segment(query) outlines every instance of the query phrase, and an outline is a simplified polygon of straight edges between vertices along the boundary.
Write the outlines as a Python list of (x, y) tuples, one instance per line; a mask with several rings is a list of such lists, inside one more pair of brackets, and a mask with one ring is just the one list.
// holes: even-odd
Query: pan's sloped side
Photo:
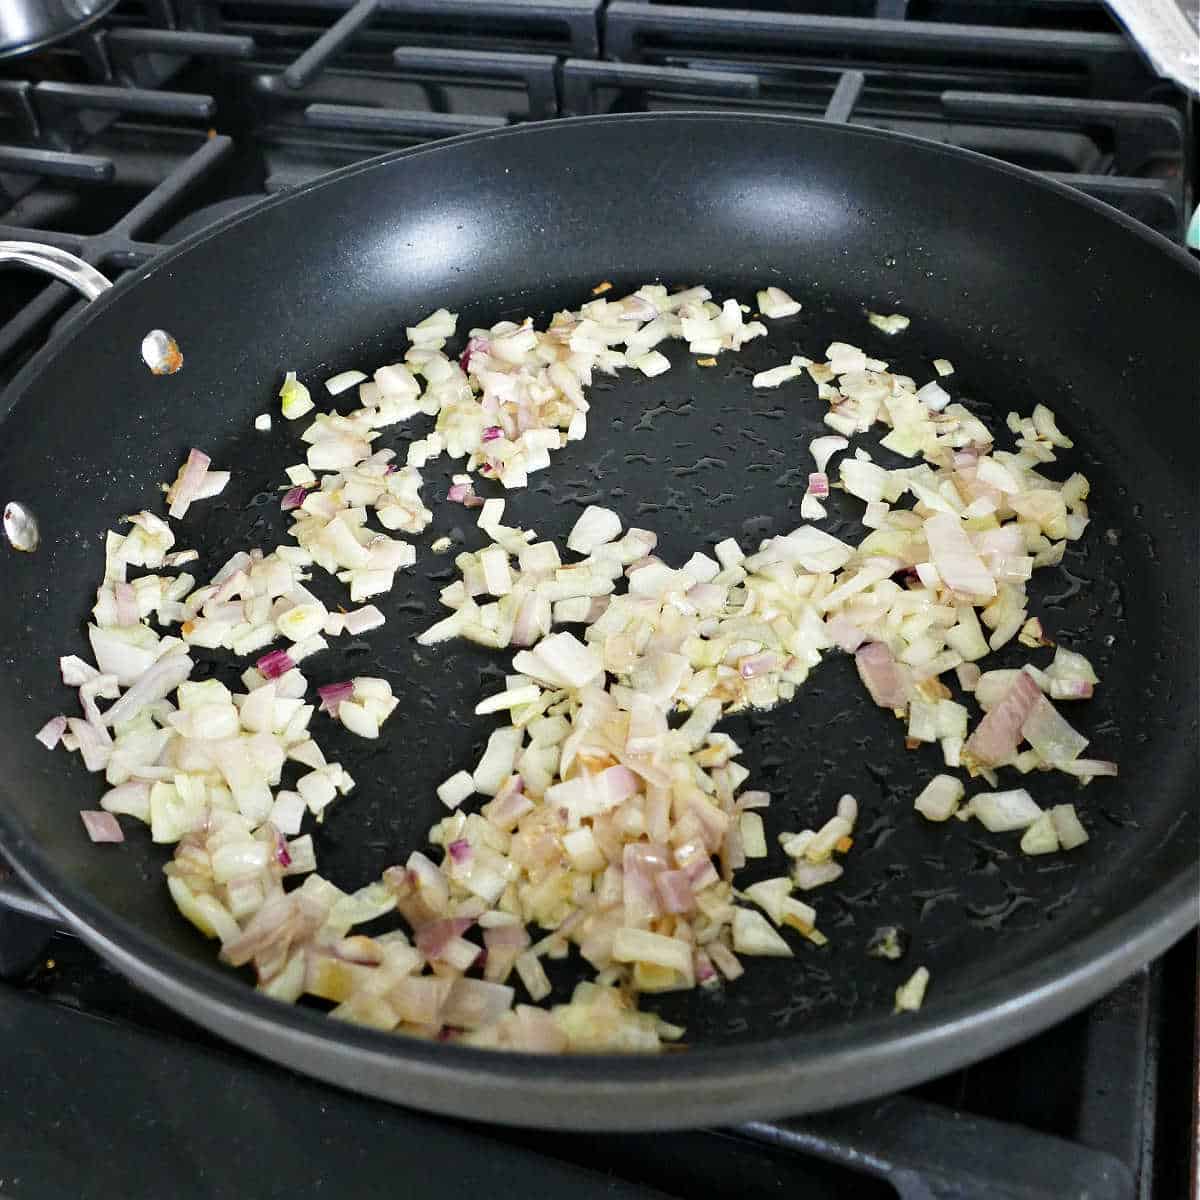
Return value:
[[(642, 1129), (792, 1112), (852, 1101), (927, 1077), (1027, 1034), (1090, 1000), (1179, 935), (1196, 918), (1196, 359), (1200, 285), (1187, 258), (1095, 204), (976, 157), (866, 131), (767, 118), (663, 115), (539, 126), (424, 148), (342, 172), (189, 242), (116, 289), (24, 372), (5, 398), (0, 487), (38, 512), (46, 540), (39, 554), (5, 560), (0, 838), (19, 869), (115, 964), (190, 1016), (253, 1049), (334, 1082), (434, 1110), (544, 1126)], [(1097, 649), (1105, 682), (1084, 731), (1122, 759), (1122, 780), (1086, 792), (1095, 843), (1055, 870), (1013, 860), (975, 862), (965, 839), (938, 869), (962, 892), (920, 926), (935, 980), (926, 1011), (902, 1020), (880, 1015), (879, 999), (898, 981), (857, 953), (863, 936), (895, 910), (845, 903), (832, 960), (821, 960), (835, 1004), (809, 1018), (794, 991), (816, 992), (812, 961), (756, 965), (723, 1014), (689, 1010), (696, 1047), (660, 1060), (529, 1060), (387, 1038), (270, 1003), (221, 970), (173, 912), (158, 877), (162, 854), (135, 837), (107, 856), (84, 841), (74, 811), (93, 804), (94, 782), (36, 744), (31, 734), (66, 701), (52, 664), (75, 647), (102, 558), (97, 532), (145, 503), (193, 444), (236, 471), (230, 499), (184, 529), (209, 558), (252, 538), (279, 541), (263, 498), (291, 452), (248, 431), (289, 366), (311, 377), (395, 355), (403, 327), (439, 305), (464, 312), (459, 326), (576, 303), (602, 278), (632, 285), (651, 277), (737, 290), (776, 280), (807, 301), (795, 337), (810, 354), (865, 323), (863, 307), (913, 316), (912, 341), (894, 343), (897, 363), (912, 371), (944, 351), (997, 428), (1007, 410), (1048, 402), (1074, 431), (1095, 493), (1094, 557), (1072, 566), (1087, 585), (1057, 617), (1076, 649)], [(795, 398), (753, 411), (744, 381), (731, 405), (729, 376), (681, 367), (652, 386), (677, 389), (658, 466), (602, 465), (604, 448), (632, 435), (624, 406), (647, 406), (649, 392), (624, 383), (604, 398), (620, 416), (554, 468), (649, 508), (670, 557), (693, 545), (699, 533), (747, 538), (796, 525), (795, 496), (740, 468), (739, 427), (760, 419), (791, 466), (820, 421)], [(332, 877), (360, 881), (413, 846), (436, 812), (422, 786), (468, 754), (484, 725), (441, 715), (468, 711), (481, 661), (453, 646), (436, 660), (415, 658), (406, 637), (426, 620), (389, 609), (389, 639), (371, 643), (394, 677), (431, 673), (437, 730), (414, 715), (407, 761), (354, 769), (362, 793), (331, 815), (321, 856)], [(773, 719), (786, 794), (826, 771), (822, 795), (794, 800), (797, 819), (815, 814), (844, 779), (902, 819), (920, 770), (895, 749), (896, 728), (861, 705), (843, 662), (821, 667), (818, 709), (847, 715), (830, 729), (800, 706)], [(888, 877), (888, 864), (933, 856), (931, 833), (899, 818), (890, 850), (865, 851), (860, 870), (888, 879), (887, 902), (920, 910), (921, 873)], [(729, 504), (671, 501), (672, 478), (710, 453), (724, 456)], [(578, 510), (559, 493), (533, 490), (509, 501), (544, 536), (560, 537)], [(178, 376), (151, 378), (137, 356), (142, 334), (160, 326), (177, 336), (186, 362)], [(810, 743), (825, 738), (836, 769), (822, 768)], [(1005, 887), (1027, 898), (1004, 910)]]

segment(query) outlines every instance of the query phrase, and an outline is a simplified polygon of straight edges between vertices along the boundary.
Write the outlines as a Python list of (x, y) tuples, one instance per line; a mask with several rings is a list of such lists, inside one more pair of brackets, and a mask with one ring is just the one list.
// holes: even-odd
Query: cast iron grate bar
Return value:
[(1065, 1197), (1085, 1197), (1089, 1200), (1134, 1200), (1134, 1182), (1129, 1168), (1109, 1154), (1031, 1129), (944, 1108), (910, 1095), (899, 1095), (855, 1108), (780, 1122), (751, 1122), (737, 1128), (747, 1138), (864, 1172), (887, 1182), (902, 1200), (1061, 1200)]
[(226, 60), (245, 60), (254, 55), (256, 47), (253, 37), (173, 29), (118, 28), (107, 31), (103, 36), (103, 43), (115, 76), (130, 80), (136, 87), (150, 88), (160, 86), (169, 76), (169, 70), (158, 69), (164, 58), (171, 68), (190, 58)]
[(0, 105), (14, 120), (22, 137), (32, 141), (39, 137), (40, 129), (37, 112), (32, 101), (33, 84), (25, 81), (0, 80)]
[(101, 83), (111, 82), (110, 62), (104, 44), (104, 30), (100, 24), (94, 24), (71, 36), (65, 43), (77, 53), (85, 69), (87, 77), (94, 82)]
[(34, 84), (31, 97), (38, 119), (40, 137), (69, 143), (96, 131), (93, 123), (99, 114), (135, 115), (207, 122), (216, 114), (216, 103), (212, 97), (198, 94), (165, 92), (119, 86), (49, 82)]
[[(1098, 1001), (1089, 1012), (1087, 1053), (1079, 1063), (1079, 1095), (1076, 1128), (1079, 1142), (1114, 1153), (1123, 1163), (1140, 1164), (1139, 1176), (1144, 1185), (1153, 1174), (1154, 1145), (1143, 1144), (1137, 1122), (1131, 1122), (1119, 1103), (1113, 1102), (1114, 1080), (1122, 1095), (1130, 1097), (1151, 1117), (1159, 1103), (1156, 1068), (1161, 1060), (1156, 1014), (1162, 1012), (1164, 968), (1144, 969), (1124, 985)], [(1154, 1120), (1147, 1120), (1148, 1129), (1154, 1129)]]
[(748, 72), (705, 70), (634, 63), (621, 63), (571, 59), (565, 62), (562, 71), (562, 115), (567, 116), (586, 115), (595, 111), (595, 92), (601, 87), (733, 98), (753, 98), (759, 94), (758, 77)]
[(886, 55), (912, 56), (918, 62), (974, 62), (987, 66), (1017, 63), (1073, 69), (1085, 73), (1095, 89), (1124, 94), (1131, 80), (1145, 81), (1145, 73), (1130, 43), (1120, 34), (1096, 33), (933, 22), (841, 17), (784, 12), (716, 9), (614, 0), (605, 11), (605, 55), (628, 61), (669, 50), (718, 46), (726, 53), (741, 50), (766, 50), (774, 54), (817, 53), (856, 65), (855, 57)]
[(1032, 95), (946, 91), (941, 96), (942, 107), (946, 115), (965, 119), (1017, 123), (1025, 127), (1069, 129), (1103, 127), (1112, 135), (1114, 168), (1120, 175), (1134, 175), (1155, 159), (1170, 158), (1177, 161), (1183, 158), (1186, 136), (1183, 118), (1174, 108), (1161, 104)]
[[(373, 19), (389, 18), (394, 31), (397, 22), (423, 34), (435, 31), (439, 37), (470, 37), (492, 40), (516, 37), (545, 46), (547, 35), (553, 34), (563, 53), (579, 57), (596, 57), (599, 53), (599, 14), (604, 0), (378, 0), (373, 4), (365, 0), (290, 0), (289, 9), (354, 14), (350, 35)], [(262, 12), (262, 23), (280, 31), (277, 0), (240, 0), (229, 24), (250, 25)], [(322, 48), (322, 58), (329, 58)]]
[(1038, 172), (1043, 176), (1077, 189), (1118, 209), (1124, 213), (1176, 242), (1182, 242), (1187, 218), (1180, 200), (1178, 185), (1169, 180), (1132, 178), (1104, 175), (1055, 172)]
[(349, 105), (314, 103), (304, 109), (305, 122), (314, 128), (388, 135), (406, 138), (437, 139), (464, 133), (503, 127), (508, 123), (503, 117), (435, 113)]
[(847, 69), (861, 69), (867, 77), (867, 97), (876, 106), (886, 106), (893, 115), (926, 115), (937, 111), (941, 95), (947, 91), (1029, 92), (1038, 94), (1080, 96), (1087, 90), (1086, 74), (1049, 63), (989, 62), (875, 55), (866, 52), (849, 55), (797, 52), (778, 54), (771, 46), (712, 45), (703, 48), (687, 47), (651, 48), (644, 60), (698, 68), (752, 70), (762, 78), (763, 96), (774, 96), (786, 105), (793, 103), (792, 97), (822, 77), (836, 77)]
[(368, 23), (379, 9), (380, 0), (358, 0), (355, 4), (292, 63), (283, 71), (282, 76), (286, 84), (293, 89), (301, 88), (313, 80), (324, 68), (328, 61), (342, 49), (364, 25)]
[(603, 0), (382, 0), (387, 12), (431, 17), (439, 20), (449, 17), (465, 18), (474, 21), (492, 21), (518, 24), (523, 30), (531, 26), (551, 24), (566, 32), (570, 54), (577, 56), (596, 57), (599, 53), (599, 13)]
[(840, 77), (824, 113), (824, 120), (836, 123), (847, 123), (850, 119), (861, 95), (865, 84), (865, 75), (862, 71), (852, 70), (843, 73)]
[(95, 155), (70, 153), (35, 147), (0, 145), (0, 173), (7, 172), (45, 177), (101, 183), (113, 181), (116, 167), (110, 158)]
[[(157, 243), (138, 240), (138, 234), (159, 216), (176, 205), (183, 195), (206, 179), (226, 157), (234, 144), (228, 137), (215, 136), (208, 139), (109, 229), (97, 235), (81, 235), (0, 225), (0, 239), (43, 241), (71, 251), (97, 268), (128, 269), (149, 261), (163, 248)], [(63, 309), (77, 294), (65, 284), (55, 282), (48, 285), (10, 321), (0, 329), (0, 360), (14, 350)]]
[(534, 119), (546, 119), (558, 115), (558, 99), (556, 82), (557, 58), (550, 54), (492, 52), (452, 48), (405, 46), (393, 51), (393, 63), (407, 75), (443, 79), (447, 77), (466, 78), (474, 80), (515, 80), (524, 84), (528, 99), (529, 116)]

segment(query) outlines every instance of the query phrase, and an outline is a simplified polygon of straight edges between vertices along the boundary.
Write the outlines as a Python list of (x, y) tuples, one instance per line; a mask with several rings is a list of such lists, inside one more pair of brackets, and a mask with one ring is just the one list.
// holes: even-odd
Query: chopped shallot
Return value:
[[(676, 565), (650, 530), (626, 529), (618, 512), (589, 504), (566, 541), (574, 562), (529, 530), (503, 524), (504, 500), (475, 495), (473, 479), (520, 489), (566, 445), (587, 435), (592, 376), (630, 368), (653, 378), (671, 366), (658, 345), (681, 338), (702, 366), (768, 332), (747, 307), (697, 286), (674, 294), (656, 283), (610, 299), (611, 284), (539, 330), (529, 318), (467, 331), (465, 350), (447, 350), (459, 318), (442, 308), (411, 327), (403, 360), (326, 381), (331, 395), (357, 389), (358, 407), (317, 413), (301, 435), (307, 460), (287, 469), (288, 545), (238, 550), (208, 580), (142, 573), (195, 561), (163, 519), (144, 511), (105, 541), (105, 571), (87, 632), (99, 670), (72, 656), (60, 661), (85, 715), (53, 718), (36, 736), (49, 749), (61, 743), (108, 783), (98, 811), (81, 814), (92, 840), (122, 840), (115, 813), (146, 824), (153, 841), (175, 847), (165, 871), (174, 905), (235, 966), (250, 965), (263, 992), (292, 1003), (307, 995), (332, 1003), (334, 1017), (432, 1039), (535, 1052), (660, 1049), (684, 1032), (636, 1006), (637, 995), (731, 982), (746, 972), (738, 955), (792, 956), (795, 936), (823, 945), (816, 909), (792, 894), (836, 885), (853, 850), (861, 804), (846, 794), (818, 827), (779, 835), (790, 871), (735, 891), (740, 867), (767, 854), (767, 793), (743, 789), (754, 773), (721, 717), (790, 700), (830, 650), (849, 652), (872, 701), (902, 718), (909, 745), (935, 744), (948, 768), (962, 766), (997, 788), (962, 805), (963, 783), (938, 774), (914, 800), (929, 821), (976, 818), (991, 832), (1019, 831), (1028, 855), (1074, 849), (1089, 837), (1071, 805), (1042, 809), (1024, 789), (1000, 789), (999, 770), (1056, 769), (1084, 783), (1117, 772), (1116, 763), (1080, 757), (1088, 742), (1057, 711), (1054, 700), (1087, 701), (1100, 681), (1084, 656), (1058, 647), (1049, 667), (985, 672), (977, 663), (1002, 646), (1048, 647), (1054, 634), (1030, 613), (1026, 582), (1088, 528), (1088, 481), (1078, 474), (1059, 484), (1039, 470), (1072, 444), (1045, 407), (1008, 420), (1017, 451), (994, 450), (992, 432), (934, 381), (921, 387), (851, 343), (831, 342), (822, 363), (800, 356), (754, 377), (757, 388), (808, 375), (833, 434), (814, 439), (801, 519), (823, 518), (831, 457), (880, 424), (884, 451), (917, 461), (893, 470), (861, 444), (838, 462), (838, 485), (866, 504), (858, 546), (808, 524), (746, 546), (730, 537)], [(445, 498), (479, 511), (483, 547), (456, 554), (459, 575), (440, 592), (449, 614), (417, 637), (422, 646), (459, 636), (511, 655), (511, 673), (476, 704), (476, 714), (502, 713), (474, 770), (458, 769), (436, 789), (444, 814), (429, 832), (429, 846), (350, 894), (318, 875), (312, 823), (355, 781), (318, 743), (302, 665), (344, 633), (355, 638), (384, 624), (383, 611), (364, 601), (390, 590), (433, 518), (421, 497), (422, 469), (441, 456), (464, 461)], [(357, 736), (375, 740), (400, 701), (384, 678), (360, 676), (316, 688), (320, 708)], [(543, 960), (565, 957), (573, 947), (596, 974), (549, 1011), (515, 1003), (517, 980), (535, 1005), (552, 996)], [(229, 481), (194, 449), (167, 496), (173, 518)], [(192, 680), (192, 646), (251, 658), (238, 692), (213, 678)], [(318, 569), (347, 585), (353, 610), (329, 609), (307, 585)], [(284, 416), (295, 420), (316, 407), (292, 372), (280, 392)], [(786, 292), (770, 286), (756, 296), (761, 315), (775, 320), (801, 308)], [(919, 1008), (930, 976), (922, 967), (895, 993), (898, 1010)], [(984, 714), (973, 733), (946, 680), (973, 694)], [(395, 910), (407, 927), (376, 935), (351, 932)], [(385, 431), (421, 415), (435, 422), (423, 435), (391, 439)], [(872, 325), (894, 334), (907, 318), (870, 316)]]
[(115, 816), (108, 812), (83, 810), (80, 814), (90, 840), (96, 843), (112, 843), (121, 842), (125, 840), (123, 831)]

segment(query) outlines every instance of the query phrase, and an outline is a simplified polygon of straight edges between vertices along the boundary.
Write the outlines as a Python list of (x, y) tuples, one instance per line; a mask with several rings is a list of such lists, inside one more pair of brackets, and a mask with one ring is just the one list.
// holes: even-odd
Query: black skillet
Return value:
[[(102, 296), (19, 375), (0, 408), (0, 499), (26, 502), (41, 520), (41, 550), (3, 558), (0, 839), (16, 870), (96, 949), (158, 997), (237, 1043), (330, 1081), (430, 1110), (543, 1127), (658, 1128), (832, 1107), (911, 1084), (1025, 1037), (1089, 1002), (1174, 941), (1196, 920), (1196, 418), (1200, 276), (1184, 253), (1101, 204), (1002, 164), (913, 139), (789, 118), (663, 114), (554, 123), (458, 139), (348, 168), (190, 239)], [(804, 312), (711, 370), (675, 350), (670, 374), (597, 386), (589, 435), (508, 501), (514, 521), (561, 540), (584, 503), (602, 502), (658, 533), (669, 561), (728, 535), (747, 545), (798, 525), (808, 439), (824, 428), (811, 384), (753, 391), (752, 372), (848, 339), (924, 381), (939, 355), (956, 364), (949, 386), (1001, 430), (1005, 413), (1048, 403), (1077, 442), (1059, 466), (1091, 477), (1093, 523), (1060, 568), (1038, 572), (1030, 593), (1050, 636), (1092, 657), (1104, 683), (1068, 715), (1122, 771), (1082, 792), (1063, 776), (1038, 776), (1030, 784), (1042, 803), (1076, 802), (1092, 835), (1081, 851), (1035, 860), (973, 825), (928, 826), (911, 813), (912, 794), (940, 765), (936, 751), (905, 752), (898, 723), (867, 702), (848, 659), (833, 653), (790, 706), (730, 722), (757, 785), (774, 793), (773, 831), (822, 821), (845, 790), (861, 801), (860, 835), (842, 881), (816, 896), (829, 947), (800, 946), (795, 960), (758, 960), (724, 993), (664, 998), (661, 1009), (687, 1022), (689, 1050), (657, 1058), (526, 1059), (362, 1031), (258, 996), (174, 913), (159, 874), (164, 855), (139, 829), (119, 848), (89, 845), (77, 815), (100, 791), (74, 758), (46, 752), (31, 735), (73, 699), (57, 679), (58, 654), (83, 649), (82, 625), (102, 563), (100, 532), (149, 502), (194, 444), (235, 475), (224, 497), (192, 508), (179, 533), (212, 567), (235, 546), (283, 540), (275, 486), (302, 451), (293, 425), (254, 432), (287, 367), (313, 382), (351, 365), (370, 369), (400, 353), (403, 326), (442, 304), (461, 313), (459, 327), (580, 304), (601, 279), (622, 289), (655, 279), (747, 299), (772, 281), (804, 300)], [(505, 669), (505, 657), (454, 644), (423, 651), (410, 638), (432, 620), (452, 563), (427, 547), (455, 526), (476, 537), (465, 510), (438, 502), (415, 569), (382, 601), (387, 627), (312, 664), (316, 684), (354, 673), (385, 673), (404, 700), (379, 749), (321, 730), (360, 786), (333, 809), (318, 839), (321, 870), (344, 886), (359, 886), (417, 846), (438, 809), (432, 786), (473, 759), (493, 719), (470, 716), (476, 695)], [(159, 326), (177, 337), (186, 361), (176, 376), (152, 377), (138, 355), (143, 334)], [(891, 1015), (892, 991), (920, 963), (933, 972), (926, 1006), (917, 1015)], [(909, 956), (898, 965), (865, 955), (875, 927), (894, 922), (911, 933)], [(909, 314), (912, 328), (890, 339), (867, 324), (865, 309)], [(856, 504), (834, 505), (829, 529), (858, 530)], [(445, 465), (426, 471), (428, 499), (445, 496)], [(779, 873), (775, 856), (745, 876)]]

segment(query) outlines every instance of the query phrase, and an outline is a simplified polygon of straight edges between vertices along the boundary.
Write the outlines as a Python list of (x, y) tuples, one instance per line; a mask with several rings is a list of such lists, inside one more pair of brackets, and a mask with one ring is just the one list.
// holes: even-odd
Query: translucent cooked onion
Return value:
[[(1025, 583), (1087, 530), (1087, 480), (1055, 482), (1040, 470), (1071, 444), (1047, 409), (1008, 419), (1017, 450), (994, 449), (993, 433), (935, 382), (919, 387), (852, 343), (831, 342), (822, 363), (797, 355), (752, 383), (814, 385), (832, 434), (814, 440), (801, 518), (819, 520), (838, 486), (865, 504), (858, 545), (806, 524), (746, 548), (730, 537), (676, 565), (659, 551), (654, 531), (624, 528), (620, 513), (594, 505), (582, 511), (562, 551), (504, 520), (504, 500), (476, 495), (474, 486), (519, 488), (586, 430), (593, 376), (631, 368), (652, 379), (671, 366), (658, 346), (678, 338), (708, 366), (768, 331), (737, 300), (650, 285), (610, 300), (610, 286), (540, 329), (529, 318), (466, 332), (466, 349), (447, 353), (458, 317), (441, 309), (410, 328), (403, 360), (328, 380), (331, 395), (357, 389), (358, 407), (316, 413), (301, 433), (306, 460), (289, 467), (281, 504), (291, 526), (287, 545), (238, 551), (207, 581), (156, 573), (195, 561), (163, 519), (142, 511), (109, 537), (89, 635), (98, 666), (62, 659), (63, 681), (78, 688), (84, 718), (54, 718), (37, 735), (47, 747), (61, 743), (108, 783), (99, 812), (82, 814), (90, 836), (118, 841), (115, 813), (149, 825), (153, 841), (174, 846), (167, 883), (179, 912), (277, 999), (321, 998), (339, 1018), (415, 1036), (535, 1052), (658, 1049), (684, 1032), (635, 1006), (639, 994), (724, 985), (747, 972), (739, 956), (792, 956), (796, 936), (823, 945), (816, 909), (794, 895), (836, 884), (854, 847), (860, 804), (845, 794), (819, 827), (779, 835), (790, 870), (736, 891), (745, 862), (770, 856), (768, 794), (753, 789), (755, 765), (718, 725), (725, 715), (790, 701), (827, 652), (850, 652), (873, 702), (901, 717), (910, 746), (926, 743), (996, 788), (961, 806), (963, 783), (940, 774), (913, 801), (928, 821), (975, 818), (995, 833), (1019, 832), (1025, 854), (1067, 852), (1088, 838), (1070, 805), (1043, 810), (1026, 790), (999, 787), (998, 771), (1054, 768), (1084, 783), (1117, 772), (1115, 763), (1080, 757), (1087, 743), (1055, 710), (1054, 700), (1086, 701), (1100, 681), (1083, 655), (1059, 648), (1048, 667), (986, 672), (976, 663), (1009, 642), (1040, 651), (1055, 635), (1030, 613)], [(512, 653), (510, 674), (475, 705), (477, 715), (500, 714), (478, 763), (455, 771), (436, 789), (445, 814), (429, 833), (429, 847), (350, 894), (318, 875), (312, 827), (355, 782), (310, 733), (309, 660), (384, 625), (383, 611), (364, 601), (391, 590), (431, 521), (420, 471), (443, 455), (461, 461), (445, 499), (478, 510), (479, 549), (456, 533), (458, 575), (440, 594), (449, 615), (417, 637), (426, 646), (453, 636)], [(318, 706), (356, 736), (376, 740), (399, 701), (385, 679), (358, 677), (317, 687)], [(195, 450), (168, 496), (174, 516), (229, 482)], [(249, 658), (240, 690), (191, 678), (190, 646)], [(596, 974), (550, 1010), (530, 1008), (552, 996), (543, 961), (573, 952)], [(858, 444), (827, 474), (831, 457), (880, 424), (883, 449), (916, 462), (893, 470)], [(306, 585), (317, 570), (337, 577), (356, 607), (329, 609)], [(315, 409), (307, 389), (290, 373), (280, 395), (292, 420)], [(800, 305), (773, 286), (757, 295), (761, 314), (776, 320)], [(929, 975), (918, 972), (896, 995), (899, 1009), (919, 1007)], [(974, 731), (947, 683), (973, 691), (984, 714)], [(371, 937), (353, 930), (395, 911), (406, 927)], [(422, 417), (434, 427), (393, 440), (389, 428)], [(905, 318), (871, 318), (883, 332), (899, 331)]]

